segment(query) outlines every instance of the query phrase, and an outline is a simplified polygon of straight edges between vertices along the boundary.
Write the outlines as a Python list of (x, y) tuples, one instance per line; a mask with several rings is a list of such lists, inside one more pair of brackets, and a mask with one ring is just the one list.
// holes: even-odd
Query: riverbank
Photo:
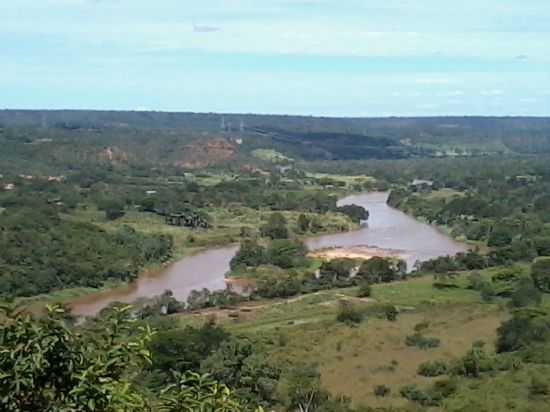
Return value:
[[(266, 210), (258, 210), (245, 207), (234, 209), (207, 209), (213, 218), (213, 226), (207, 230), (202, 229), (194, 230), (189, 228), (166, 225), (163, 219), (154, 214), (134, 211), (128, 211), (125, 216), (114, 221), (106, 220), (102, 212), (92, 207), (79, 208), (73, 215), (63, 215), (64, 219), (94, 224), (109, 232), (119, 231), (123, 226), (129, 226), (140, 232), (170, 235), (174, 241), (172, 257), (164, 262), (158, 262), (147, 265), (141, 269), (135, 280), (128, 282), (117, 280), (110, 280), (99, 288), (85, 287), (68, 288), (45, 294), (15, 299), (15, 303), (26, 307), (35, 312), (41, 311), (46, 304), (61, 303), (73, 307), (103, 296), (120, 296), (139, 287), (140, 280), (154, 280), (180, 261), (211, 250), (227, 248), (236, 248), (240, 241), (247, 238), (242, 228), (253, 234), (257, 233), (266, 216), (273, 212)], [(332, 234), (354, 229), (358, 227), (344, 215), (330, 212), (324, 215), (317, 215), (323, 224), (319, 229), (319, 235)], [(282, 211), (292, 229), (296, 227), (300, 212)], [(314, 212), (310, 216), (317, 216)]]
[[(334, 234), (317, 235), (305, 238), (306, 244), (310, 250), (316, 250), (337, 247), (347, 248), (362, 245), (377, 249), (402, 251), (409, 270), (417, 260), (426, 260), (439, 256), (453, 254), (466, 250), (465, 246), (455, 241), (428, 225), (424, 224), (385, 204), (389, 193), (383, 192), (374, 192), (365, 194), (347, 196), (339, 201), (338, 205), (355, 204), (365, 207), (371, 212), (369, 221), (358, 229)], [(237, 246), (205, 250), (201, 253), (178, 260), (156, 277), (140, 277), (130, 285), (117, 290), (89, 296), (72, 303), (74, 314), (92, 316), (113, 301), (120, 301), (128, 303), (162, 294), (165, 290), (170, 289), (177, 300), (185, 301), (192, 290), (208, 289), (212, 291), (226, 288), (225, 275), (229, 268), (229, 263), (236, 252)], [(353, 227), (348, 224), (348, 229)]]

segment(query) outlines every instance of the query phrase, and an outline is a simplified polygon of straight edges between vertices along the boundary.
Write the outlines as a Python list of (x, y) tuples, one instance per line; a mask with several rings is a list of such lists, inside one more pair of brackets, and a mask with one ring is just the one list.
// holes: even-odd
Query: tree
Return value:
[(162, 397), (163, 403), (160, 410), (164, 412), (242, 412), (246, 409), (239, 400), (226, 385), (219, 383), (207, 374), (201, 374), (193, 372), (186, 372), (184, 373), (174, 372), (175, 382), (162, 391)]
[(543, 292), (550, 293), (550, 257), (542, 257), (535, 259), (531, 267), (531, 275), (536, 286)]
[(337, 211), (346, 215), (353, 221), (357, 223), (368, 220), (369, 216), (369, 212), (365, 208), (361, 206), (352, 204), (353, 205), (348, 205), (342, 206), (337, 208)]
[(532, 304), (537, 305), (541, 304), (542, 297), (541, 292), (537, 288), (534, 283), (532, 279), (526, 277), (521, 279), (518, 283), (517, 289), (513, 293), (511, 297), (511, 305), (517, 308), (528, 306)]
[(157, 371), (165, 375), (164, 382), (170, 378), (166, 375), (172, 370), (184, 371), (191, 370), (198, 370), (202, 361), (208, 357), (211, 353), (219, 348), (230, 336), (224, 329), (216, 325), (212, 322), (207, 322), (199, 328), (188, 326), (182, 329), (179, 328), (159, 331), (155, 334), (148, 347), (152, 354), (152, 362), (149, 369)]
[(515, 351), (536, 343), (547, 342), (550, 338), (550, 321), (545, 312), (528, 308), (515, 311), (512, 318), (502, 323), (497, 330), (497, 337), (496, 348), (497, 352), (508, 352)]
[(129, 331), (133, 322), (128, 319), (129, 306), (114, 309), (102, 327), (86, 339), (68, 328), (63, 320), (65, 313), (60, 306), (50, 306), (46, 317), (37, 319), (25, 314), (7, 315), (7, 320), (0, 328), (0, 409), (18, 412), (53, 410), (65, 411), (76, 410), (86, 412), (98, 411), (105, 412), (145, 410), (146, 401), (132, 383), (132, 368), (150, 360), (150, 353), (144, 347), (153, 334), (150, 329), (139, 328), (131, 339), (122, 335)]
[(389, 282), (394, 281), (397, 277), (396, 271), (393, 267), (391, 262), (389, 259), (376, 256), (364, 261), (361, 265), (357, 274), (357, 276), (366, 280), (370, 283)]
[(277, 212), (270, 215), (266, 224), (261, 227), (261, 232), (262, 236), (271, 238), (272, 239), (287, 239), (289, 236), (287, 225), (287, 221), (283, 214)]
[(323, 262), (320, 268), (320, 272), (323, 277), (327, 276), (333, 278), (334, 280), (339, 279), (345, 279), (350, 277), (352, 270), (356, 267), (356, 263), (353, 259), (345, 258), (337, 258)]
[(279, 240), (273, 240), (267, 250), (267, 263), (286, 269), (302, 266), (304, 263), (304, 258), (307, 252), (307, 248), (304, 243), (298, 240), (285, 240), (281, 239)]
[(268, 405), (274, 402), (275, 391), (280, 375), (280, 370), (269, 363), (265, 354), (259, 352), (257, 348), (250, 340), (234, 338), (223, 342), (218, 349), (207, 358), (201, 362), (201, 370), (208, 373), (214, 378), (230, 386), (240, 398), (251, 404), (259, 404)]
[[(138, 371), (152, 359), (147, 344), (154, 333), (149, 327), (136, 327), (136, 321), (129, 318), (130, 306), (117, 306), (110, 309), (104, 317), (94, 321), (95, 329), (86, 330), (86, 334), (80, 334), (69, 328), (64, 321), (66, 314), (60, 306), (50, 306), (46, 316), (36, 319), (30, 315), (4, 308), (5, 315), (0, 331), (0, 410), (19, 412), (55, 411), (102, 412), (144, 412), (152, 410), (149, 399), (139, 390), (135, 383)], [(174, 383), (165, 388), (154, 409), (169, 412), (244, 412), (248, 409), (227, 387), (208, 376), (189, 372), (175, 373)]]
[(254, 240), (245, 240), (241, 242), (239, 250), (231, 260), (230, 262), (230, 266), (232, 270), (236, 270), (239, 266), (252, 267), (256, 267), (262, 264), (266, 263), (266, 252), (265, 248), (260, 245)]
[(120, 201), (114, 199), (104, 202), (100, 205), (100, 209), (105, 211), (105, 215), (108, 220), (115, 220), (125, 215), (124, 204)]
[(513, 232), (507, 227), (498, 225), (500, 226), (495, 227), (489, 236), (488, 242), (488, 246), (495, 247), (501, 247), (509, 245), (511, 243), (513, 236)]

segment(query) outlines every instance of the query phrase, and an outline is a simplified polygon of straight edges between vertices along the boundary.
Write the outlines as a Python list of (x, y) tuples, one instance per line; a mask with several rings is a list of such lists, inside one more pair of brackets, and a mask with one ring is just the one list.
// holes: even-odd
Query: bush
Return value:
[(458, 386), (456, 380), (452, 379), (441, 379), (443, 380), (436, 381), (432, 387), (429, 391), (430, 396), (433, 402), (440, 404), (443, 399), (447, 398), (452, 395), (456, 392)]
[(349, 324), (356, 324), (361, 323), (364, 317), (363, 313), (356, 307), (348, 301), (342, 300), (339, 304), (339, 310), (337, 316), (337, 321)]
[(385, 315), (387, 320), (392, 321), (396, 321), (399, 312), (397, 308), (393, 305), (387, 305), (385, 309)]
[(417, 333), (407, 336), (405, 342), (407, 346), (413, 346), (418, 348), (423, 349), (435, 348), (440, 346), (440, 339), (432, 337), (424, 337), (421, 333)]
[(447, 398), (456, 392), (457, 388), (457, 382), (453, 379), (444, 379), (434, 383), (434, 385), (426, 390), (421, 390), (414, 384), (407, 385), (401, 388), (400, 391), (401, 396), (411, 401), (418, 403), (423, 406), (439, 406), (444, 399)]
[(374, 392), (375, 396), (380, 397), (384, 397), (390, 394), (391, 393), (391, 389), (388, 386), (384, 385), (377, 385), (376, 387), (375, 385)]
[(449, 368), (446, 362), (439, 360), (434, 361), (430, 361), (424, 362), (417, 367), (417, 374), (422, 376), (429, 377), (434, 377), (443, 375), (448, 374)]
[(426, 392), (421, 390), (414, 384), (410, 384), (402, 387), (400, 391), (401, 396), (410, 401), (419, 403), (424, 406), (434, 406), (429, 396)]
[(371, 286), (368, 282), (364, 281), (360, 283), (358, 292), (357, 296), (361, 298), (368, 297), (370, 297), (372, 292), (372, 290)]
[(481, 373), (491, 371), (495, 369), (495, 361), (493, 357), (488, 354), (480, 347), (472, 347), (472, 349), (467, 352), (466, 355), (459, 360), (453, 370), (458, 375), (475, 378), (479, 377)]

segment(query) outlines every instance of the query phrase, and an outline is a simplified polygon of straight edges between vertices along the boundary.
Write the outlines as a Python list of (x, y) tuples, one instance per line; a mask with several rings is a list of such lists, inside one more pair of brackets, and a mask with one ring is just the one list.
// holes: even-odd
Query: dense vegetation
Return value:
[(134, 278), (146, 263), (162, 261), (170, 257), (172, 249), (172, 239), (166, 235), (142, 234), (127, 226), (123, 226), (118, 232), (109, 233), (90, 223), (66, 221), (51, 209), (9, 208), (0, 217), (1, 236), (0, 241), (0, 293), (3, 297), (30, 296), (49, 292), (53, 290), (77, 286), (98, 287), (108, 280), (121, 280), (128, 281)]

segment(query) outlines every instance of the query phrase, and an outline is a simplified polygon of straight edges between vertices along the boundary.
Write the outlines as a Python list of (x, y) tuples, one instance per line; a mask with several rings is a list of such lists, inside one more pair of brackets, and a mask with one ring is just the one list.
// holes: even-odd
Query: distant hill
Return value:
[[(480, 149), (487, 148), (529, 153), (550, 150), (550, 118), (518, 117), (437, 117), (415, 118), (340, 118), (272, 115), (152, 112), (140, 111), (36, 110), (0, 110), (0, 126), (9, 127), (37, 127), (74, 129), (91, 128), (179, 129), (189, 131), (219, 132), (223, 130), (229, 133), (254, 130), (258, 128), (285, 130), (299, 139), (309, 133), (335, 133), (341, 136), (352, 134), (389, 139), (408, 145), (462, 146)], [(453, 148), (445, 147), (448, 151)]]
[(258, 149), (274, 150), (289, 158), (300, 160), (392, 159), (418, 157), (471, 156), (504, 154), (536, 154), (550, 152), (550, 118), (510, 117), (505, 118), (485, 117), (381, 118), (342, 118), (241, 114), (145, 112), (140, 111), (0, 110), (0, 143), (5, 150), (0, 156), (0, 164), (3, 170), (17, 170), (24, 164), (26, 170), (42, 165), (57, 169), (61, 166), (78, 168), (85, 164), (108, 163), (137, 165), (154, 164), (173, 165), (177, 167), (200, 167), (230, 162), (247, 162), (255, 157), (251, 154)]

